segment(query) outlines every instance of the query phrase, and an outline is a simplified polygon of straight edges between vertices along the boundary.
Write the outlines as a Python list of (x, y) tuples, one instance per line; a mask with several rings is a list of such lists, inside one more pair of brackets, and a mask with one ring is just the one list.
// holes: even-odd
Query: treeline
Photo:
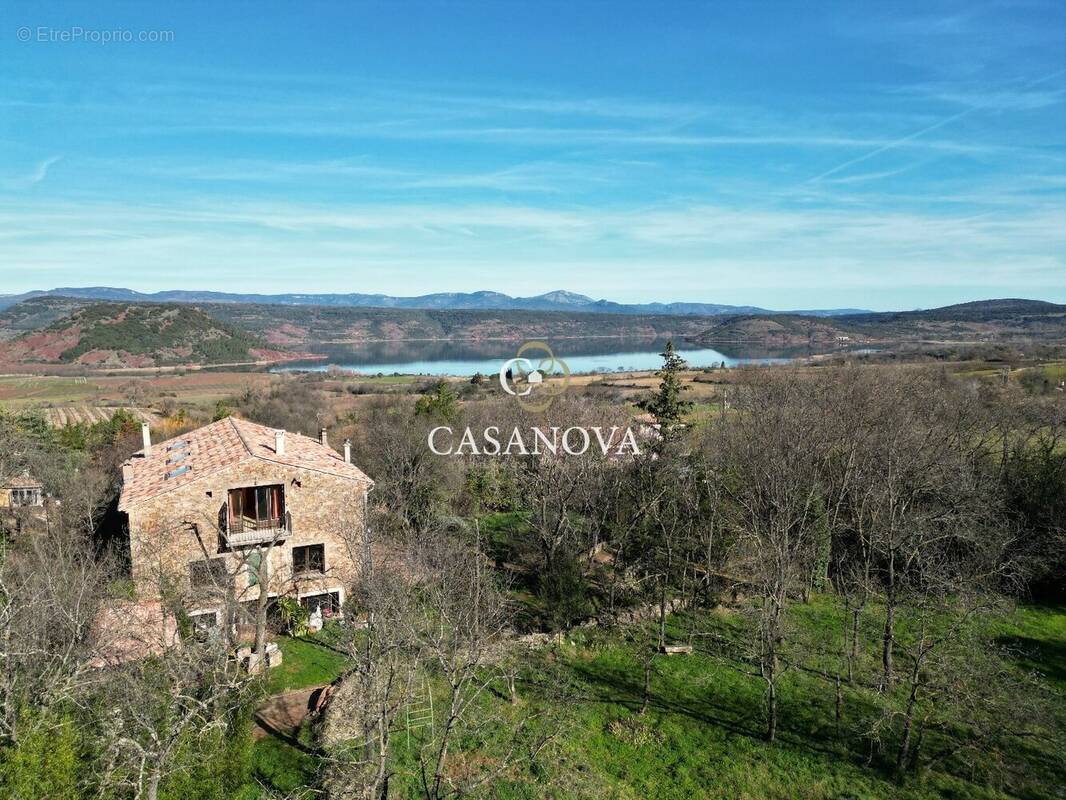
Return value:
[[(941, 767), (1007, 787), (1034, 768), (1028, 742), (1062, 742), (1061, 702), (1038, 675), (1018, 668), (997, 632), (1017, 600), (1060, 600), (1066, 574), (1066, 405), (1059, 396), (1031, 396), (1015, 385), (957, 380), (943, 371), (915, 368), (750, 369), (737, 383), (726, 411), (700, 427), (689, 426), (679, 359), (669, 353), (659, 392), (642, 404), (657, 423), (642, 457), (622, 460), (596, 457), (437, 458), (427, 451), (424, 438), (429, 425), (522, 427), (630, 424), (630, 411), (577, 395), (561, 398), (546, 416), (528, 415), (506, 399), (463, 402), (444, 384), (410, 407), (394, 401), (371, 406), (351, 430), (360, 463), (376, 478), (377, 530), (406, 542), (442, 529), (461, 530), (488, 555), (511, 587), (535, 599), (518, 604), (514, 624), (536, 630), (653, 618), (637, 651), (645, 666), (645, 704), (655, 664), (672, 644), (668, 612), (721, 606), (741, 613), (740, 637), (693, 613), (684, 641), (758, 679), (764, 687), (763, 734), (772, 743), (781, 727), (781, 676), (796, 670), (821, 680), (838, 739), (858, 761), (902, 774)], [(830, 603), (838, 623), (815, 632), (795, 622), (815, 596)]]

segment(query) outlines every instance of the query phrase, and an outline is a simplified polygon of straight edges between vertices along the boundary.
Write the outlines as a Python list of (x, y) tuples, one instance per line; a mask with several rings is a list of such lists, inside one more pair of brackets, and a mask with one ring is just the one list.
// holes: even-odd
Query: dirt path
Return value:
[(277, 735), (288, 737), (294, 734), (308, 714), (308, 702), (312, 693), (322, 687), (314, 686), (288, 692), (272, 697), (256, 711), (253, 737), (258, 740), (270, 735)]

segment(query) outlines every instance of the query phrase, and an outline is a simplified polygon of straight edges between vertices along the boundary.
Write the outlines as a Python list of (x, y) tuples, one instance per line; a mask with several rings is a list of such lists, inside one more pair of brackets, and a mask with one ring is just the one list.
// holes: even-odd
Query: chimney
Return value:
[(144, 457), (147, 457), (151, 455), (151, 441), (149, 424), (145, 422), (141, 427), (142, 434), (143, 452)]
[(275, 431), (275, 455), (283, 455), (285, 452), (285, 431), (280, 429)]
[(323, 446), (328, 446), (327, 429), (324, 427), (320, 427), (320, 441)]
[(344, 441), (344, 460), (347, 464), (351, 462), (351, 442), (349, 438)]

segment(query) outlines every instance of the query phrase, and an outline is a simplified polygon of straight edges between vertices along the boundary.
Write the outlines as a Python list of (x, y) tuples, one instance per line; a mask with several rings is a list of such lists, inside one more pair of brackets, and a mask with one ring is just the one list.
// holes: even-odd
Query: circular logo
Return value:
[(514, 357), (504, 362), (499, 373), (499, 380), (504, 392), (515, 397), (523, 408), (535, 412), (545, 411), (568, 386), (570, 377), (569, 367), (564, 360), (557, 358), (545, 342), (530, 341), (521, 346)]

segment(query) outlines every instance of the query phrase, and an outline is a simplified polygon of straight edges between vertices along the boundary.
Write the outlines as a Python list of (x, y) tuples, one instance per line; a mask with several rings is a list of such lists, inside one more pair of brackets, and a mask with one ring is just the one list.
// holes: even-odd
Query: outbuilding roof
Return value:
[(43, 489), (43, 483), (31, 477), (25, 472), (21, 476), (9, 477), (0, 477), (0, 488), (5, 489)]
[(124, 510), (142, 501), (184, 486), (204, 476), (249, 459), (260, 459), (288, 466), (312, 470), (372, 485), (372, 481), (360, 470), (327, 445), (318, 440), (290, 432), (285, 434), (283, 453), (276, 453), (276, 429), (232, 417), (228, 417), (218, 421), (151, 446), (148, 456), (141, 450), (123, 464), (123, 482), (118, 509)]

